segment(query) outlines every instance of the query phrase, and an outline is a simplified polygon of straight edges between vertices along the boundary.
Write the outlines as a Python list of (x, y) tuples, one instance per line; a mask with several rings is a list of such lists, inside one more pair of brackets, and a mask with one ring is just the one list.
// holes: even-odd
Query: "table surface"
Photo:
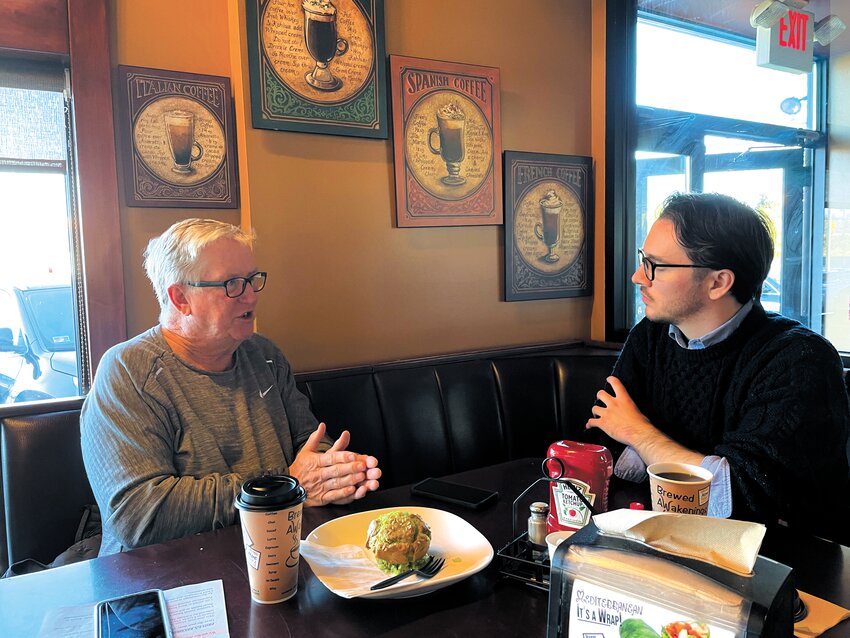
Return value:
[[(546, 636), (548, 593), (500, 575), (497, 556), (486, 569), (458, 583), (418, 598), (377, 600), (345, 599), (332, 594), (312, 573), (305, 560), (301, 562), (298, 593), (293, 599), (272, 606), (251, 603), (240, 530), (233, 527), (29, 575), (0, 580), (0, 636), (20, 638), (38, 635), (43, 617), (50, 609), (84, 604), (153, 587), (165, 589), (219, 579), (223, 580), (230, 634), (233, 638), (271, 636), (349, 637), (402, 636), (453, 637)], [(479, 529), (497, 551), (512, 540), (512, 505), (515, 498), (540, 476), (540, 460), (524, 459), (453, 475), (452, 480), (499, 491), (497, 503), (479, 512), (411, 496), (408, 486), (379, 491), (349, 505), (304, 509), (302, 537), (324, 522), (347, 514), (374, 509), (409, 505), (440, 508), (457, 514)], [(850, 609), (850, 548), (816, 538), (796, 536), (784, 529), (770, 530), (761, 549), (763, 554), (794, 568), (798, 588)], [(539, 483), (517, 506), (522, 530), (532, 500), (548, 500), (546, 483)], [(623, 507), (643, 494), (616, 482), (612, 485), (611, 508)], [(850, 620), (822, 635), (831, 638), (850, 635)]]

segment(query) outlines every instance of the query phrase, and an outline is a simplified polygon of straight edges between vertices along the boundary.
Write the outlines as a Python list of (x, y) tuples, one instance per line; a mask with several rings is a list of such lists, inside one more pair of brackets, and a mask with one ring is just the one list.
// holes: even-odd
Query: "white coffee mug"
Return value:
[(548, 548), (550, 563), (553, 561), (556, 548), (562, 542), (573, 535), (576, 531), (557, 531), (547, 535), (545, 540)]

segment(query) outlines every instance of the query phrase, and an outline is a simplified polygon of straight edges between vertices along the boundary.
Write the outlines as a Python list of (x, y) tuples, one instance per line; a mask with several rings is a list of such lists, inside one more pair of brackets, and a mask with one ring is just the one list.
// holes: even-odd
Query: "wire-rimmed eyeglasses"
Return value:
[(254, 292), (259, 292), (264, 288), (268, 272), (258, 271), (246, 277), (234, 277), (224, 281), (202, 281), (186, 282), (186, 284), (195, 287), (223, 287), (228, 298), (236, 298), (242, 295), (249, 283)]
[(646, 278), (650, 281), (654, 281), (656, 269), (660, 267), (663, 268), (709, 268), (711, 267), (699, 264), (667, 264), (657, 263), (646, 257), (642, 249), (638, 249), (639, 258), (642, 264)]

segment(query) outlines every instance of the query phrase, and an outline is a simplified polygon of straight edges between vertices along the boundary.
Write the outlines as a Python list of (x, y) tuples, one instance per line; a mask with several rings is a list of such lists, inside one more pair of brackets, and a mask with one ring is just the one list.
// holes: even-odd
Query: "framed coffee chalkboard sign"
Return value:
[(392, 87), (393, 129), (397, 222), (399, 227), (482, 225), (497, 225), (503, 223), (500, 111), (500, 77), (498, 68), (398, 56), (390, 56)]
[(592, 295), (593, 278), (593, 250), (592, 159), (587, 157), (504, 151), (505, 193), (505, 301), (516, 301)]
[(257, 128), (379, 138), (388, 138), (383, 0), (247, 0), (247, 29), (253, 127)]
[(231, 88), (229, 78), (119, 65), (116, 78), (119, 112), (118, 130), (122, 145), (125, 200), (128, 206), (161, 207), (238, 208), (239, 202)]

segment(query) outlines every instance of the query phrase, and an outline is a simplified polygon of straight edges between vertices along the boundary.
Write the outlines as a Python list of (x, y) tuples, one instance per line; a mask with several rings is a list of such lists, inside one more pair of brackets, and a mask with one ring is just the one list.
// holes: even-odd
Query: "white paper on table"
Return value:
[(66, 607), (50, 609), (45, 615), (39, 633), (39, 638), (92, 638), (94, 634), (94, 605), (81, 605), (80, 606)]
[(323, 581), (334, 593), (345, 598), (353, 598), (369, 592), (371, 585), (388, 577), (367, 555), (362, 547), (350, 544), (328, 547), (302, 539), (299, 549), (301, 556), (306, 559), (315, 575)]
[(229, 633), (222, 579), (170, 589), (163, 591), (174, 638), (229, 638)]
[[(227, 620), (222, 580), (217, 580), (170, 589), (163, 591), (174, 638), (230, 638)], [(45, 616), (39, 634), (39, 638), (91, 638), (94, 634), (94, 604), (50, 609)]]

